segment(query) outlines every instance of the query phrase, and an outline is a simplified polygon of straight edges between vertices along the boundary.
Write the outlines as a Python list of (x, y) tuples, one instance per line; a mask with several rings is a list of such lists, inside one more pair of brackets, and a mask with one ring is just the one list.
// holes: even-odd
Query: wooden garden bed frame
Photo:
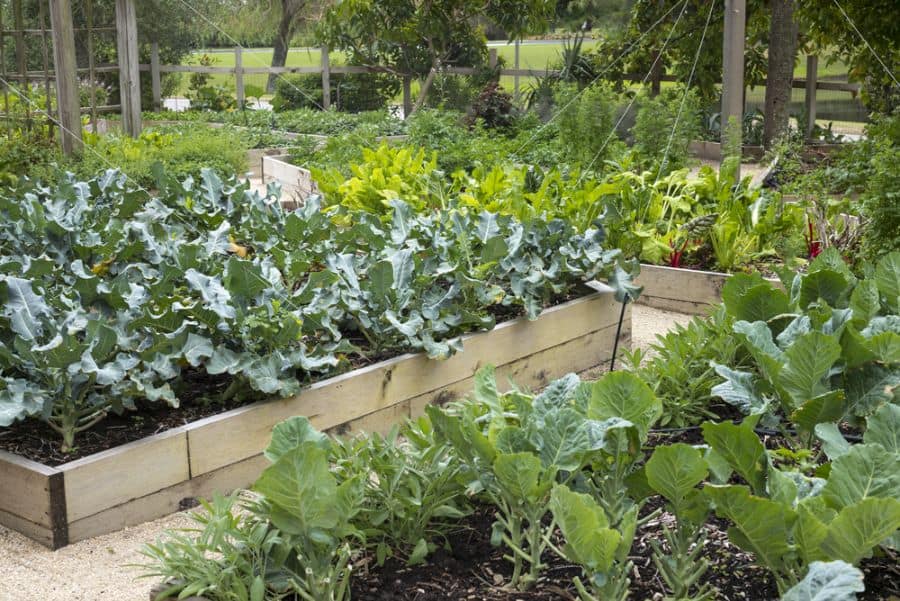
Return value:
[[(472, 388), (474, 372), (488, 363), (497, 366), (498, 384), (507, 387), (510, 380), (523, 387), (537, 388), (569, 372), (578, 372), (609, 363), (614, 345), (621, 305), (614, 300), (611, 290), (600, 284), (593, 284), (585, 296), (545, 310), (535, 322), (522, 318), (503, 323), (492, 330), (464, 336), (464, 351), (442, 361), (429, 360), (425, 354), (406, 354), (312, 384), (294, 397), (244, 406), (52, 468), (0, 450), (0, 523), (53, 549), (179, 511), (186, 500), (250, 486), (267, 464), (262, 454), (274, 425), (291, 416), (306, 414), (317, 428), (341, 434), (356, 431), (384, 431), (405, 419), (423, 414), (425, 406), (464, 397)], [(618, 344), (628, 347), (631, 336), (631, 309), (627, 306)]]
[[(636, 303), (663, 310), (695, 315), (707, 315), (712, 307), (722, 301), (722, 289), (731, 274), (724, 273), (654, 265), (641, 264), (641, 272), (635, 282), (644, 288)], [(765, 278), (771, 282), (781, 287), (780, 281), (776, 278)]]

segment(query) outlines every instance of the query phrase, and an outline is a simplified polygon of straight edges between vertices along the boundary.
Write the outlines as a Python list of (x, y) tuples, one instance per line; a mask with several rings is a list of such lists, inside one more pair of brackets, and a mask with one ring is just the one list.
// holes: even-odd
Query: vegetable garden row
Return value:
[[(483, 562), (494, 571), (476, 590), (497, 599), (628, 598), (714, 599), (739, 582), (781, 599), (846, 599), (894, 594), (889, 575), (900, 521), (900, 414), (900, 259), (896, 211), (897, 116), (877, 118), (863, 139), (813, 161), (796, 145), (776, 148), (777, 166), (761, 188), (737, 176), (737, 160), (693, 171), (687, 149), (697, 130), (678, 128), (678, 97), (649, 100), (632, 115), (614, 90), (600, 87), (575, 96), (553, 121), (532, 112), (486, 110), (476, 117), (424, 110), (402, 123), (382, 112), (352, 116), (307, 111), (192, 113), (140, 135), (89, 134), (83, 158), (54, 165), (58, 157), (30, 157), (0, 189), (0, 520), (54, 547), (163, 514), (196, 497), (212, 497), (193, 532), (173, 533), (147, 549), (150, 573), (163, 581), (162, 597), (201, 595), (209, 599), (366, 599), (400, 573), (405, 587), (396, 598), (414, 598), (418, 571), (464, 558), (465, 574)], [(721, 305), (659, 340), (651, 353), (627, 350), (631, 302), (663, 279), (638, 263), (722, 271)], [(234, 176), (247, 168), (246, 150), (276, 146), (309, 171), (320, 195), (283, 199), (276, 185), (260, 193)], [(567, 373), (607, 364), (618, 347), (620, 369), (591, 383)], [(404, 421), (390, 436), (333, 437), (318, 430), (384, 430)], [(729, 577), (715, 555), (755, 569)], [(679, 308), (701, 312), (710, 298), (685, 298)], [(217, 496), (257, 480), (250, 493)]]
[[(366, 598), (367, 571), (393, 564), (419, 565), (441, 549), (471, 516), (486, 512), (493, 521), (488, 538), (507, 562), (501, 582), (518, 599), (541, 587), (561, 557), (572, 573), (571, 595), (580, 599), (626, 599), (634, 587), (636, 541), (654, 531), (648, 554), (659, 574), (657, 584), (636, 583), (643, 594), (663, 593), (674, 599), (716, 599), (705, 548), (718, 519), (729, 522), (728, 540), (765, 572), (742, 584), (759, 598), (850, 599), (863, 590), (863, 575), (856, 567), (874, 554), (891, 556), (899, 521), (900, 411), (894, 401), (898, 335), (896, 331), (900, 254), (883, 259), (869, 276), (858, 280), (834, 254), (826, 253), (782, 290), (753, 276), (737, 276), (726, 284), (724, 305), (710, 319), (696, 318), (689, 328), (703, 345), (677, 346), (679, 331), (660, 341), (658, 360), (632, 371), (610, 373), (591, 383), (569, 373), (536, 395), (519, 390), (499, 394), (492, 367), (479, 370), (469, 400), (426, 408), (427, 415), (388, 435), (338, 439), (319, 434), (304, 417), (291, 418), (275, 428), (265, 454), (270, 463), (249, 494), (216, 498), (196, 519), (198, 531), (173, 534), (146, 550), (154, 574), (165, 579), (164, 595), (206, 595), (213, 599), (228, 598), (224, 591), (247, 591), (248, 598), (287, 594), (303, 599)], [(713, 362), (712, 391), (725, 405), (710, 403), (702, 387), (686, 389), (662, 365), (685, 369), (682, 380), (699, 377), (705, 362), (681, 360), (691, 352), (727, 362)], [(699, 413), (672, 415), (693, 393)], [(660, 429), (661, 423), (699, 423), (700, 428)], [(882, 598), (891, 585), (865, 598)]]

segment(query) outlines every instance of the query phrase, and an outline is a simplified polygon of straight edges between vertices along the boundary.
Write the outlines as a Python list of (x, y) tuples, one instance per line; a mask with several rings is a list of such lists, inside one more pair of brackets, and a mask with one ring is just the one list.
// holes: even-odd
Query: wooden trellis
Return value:
[[(96, 124), (99, 113), (122, 111), (124, 129), (133, 136), (140, 133), (140, 101), (137, 47), (137, 34), (134, 0), (115, 0), (115, 24), (98, 25), (95, 21), (96, 14), (93, 0), (76, 0), (82, 22), (77, 28), (70, 0), (0, 0), (0, 87), (2, 94), (0, 121), (5, 124), (5, 134), (9, 136), (39, 128), (49, 136), (58, 136), (65, 153), (77, 152), (82, 146), (82, 114), (87, 115), (91, 124)], [(116, 72), (119, 76), (121, 104), (101, 104), (96, 91), (98, 74)], [(95, 50), (98, 36), (115, 36), (117, 61), (98, 64)], [(76, 36), (82, 36), (85, 55), (79, 67), (76, 52)], [(86, 75), (88, 87), (86, 106), (82, 106), (79, 87)], [(33, 92), (41, 90), (45, 96), (39, 103), (32, 99)]]

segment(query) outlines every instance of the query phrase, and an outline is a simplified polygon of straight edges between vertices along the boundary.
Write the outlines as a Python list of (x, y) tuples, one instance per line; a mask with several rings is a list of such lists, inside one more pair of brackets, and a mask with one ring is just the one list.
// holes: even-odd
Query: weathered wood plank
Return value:
[(0, 524), (9, 529), (19, 533), (51, 549), (58, 548), (59, 545), (55, 544), (53, 530), (45, 525), (33, 522), (13, 513), (0, 509)]
[[(50, 478), (57, 470), (4, 451), (0, 451), (0, 510), (7, 514), (14, 515), (48, 529), (52, 529), (50, 487)], [(0, 518), (0, 523), (4, 523)]]
[(386, 434), (396, 425), (404, 423), (410, 416), (410, 401), (406, 400), (393, 405), (329, 429), (328, 433), (335, 436), (345, 436), (364, 432)]
[(273, 425), (293, 415), (306, 415), (317, 428), (324, 430), (470, 377), (483, 365), (489, 363), (502, 365), (581, 336), (587, 331), (599, 329), (618, 322), (618, 305), (610, 294), (596, 294), (548, 309), (534, 322), (520, 319), (501, 324), (490, 332), (469, 335), (463, 338), (465, 350), (444, 361), (433, 361), (422, 355), (406, 355), (382, 362), (314, 384), (293, 398), (255, 404), (201, 420), (187, 426), (192, 475), (202, 474), (261, 452), (268, 442)]
[(190, 478), (186, 430), (182, 427), (173, 429), (154, 436), (130, 443), (65, 464), (59, 468), (64, 473), (67, 501), (67, 518), (70, 523), (101, 512), (106, 509), (169, 487)]
[(119, 85), (122, 109), (122, 122), (124, 131), (133, 137), (139, 136), (141, 132), (141, 106), (139, 56), (135, 0), (116, 0), (115, 9), (117, 33), (116, 38), (119, 69)]
[(226, 466), (197, 478), (191, 479), (105, 510), (69, 524), (69, 542), (75, 542), (146, 522), (183, 509), (182, 502), (189, 499), (210, 498), (216, 493), (226, 493), (237, 489), (249, 487), (258, 477), (264, 468), (268, 465), (268, 461), (260, 454), (235, 464)]
[[(531, 355), (503, 365), (496, 366), (497, 385), (500, 390), (509, 390), (512, 381), (521, 388), (535, 390), (544, 387), (553, 380), (571, 372), (579, 373), (609, 363), (616, 330), (615, 324), (609, 326), (553, 347), (545, 349)], [(423, 414), (426, 406), (431, 403), (441, 405), (448, 402), (462, 399), (472, 392), (475, 377), (469, 377), (441, 389), (420, 395), (410, 400), (410, 417), (415, 418)], [(626, 314), (620, 338), (620, 349), (630, 348), (631, 332), (631, 312), (630, 305), (626, 310)]]
[(64, 153), (69, 155), (82, 149), (82, 132), (80, 112), (79, 87), (76, 71), (76, 54), (74, 38), (72, 10), (70, 0), (58, 0), (50, 3), (50, 18), (53, 35), (53, 49), (61, 146)]
[[(689, 314), (701, 315), (709, 313), (713, 305), (720, 303), (722, 299), (722, 290), (731, 274), (642, 264), (640, 276), (636, 280), (637, 284), (644, 286), (644, 290), (637, 302), (643, 305), (665, 310)], [(765, 278), (771, 282), (780, 286), (778, 278)]]

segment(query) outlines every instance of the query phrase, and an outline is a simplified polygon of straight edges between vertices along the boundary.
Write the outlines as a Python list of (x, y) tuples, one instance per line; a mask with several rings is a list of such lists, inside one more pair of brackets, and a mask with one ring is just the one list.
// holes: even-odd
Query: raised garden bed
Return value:
[[(443, 361), (431, 361), (423, 354), (406, 354), (315, 383), (295, 397), (252, 404), (52, 468), (0, 450), (0, 523), (53, 548), (161, 517), (193, 503), (193, 499), (251, 485), (267, 463), (262, 454), (274, 425), (293, 415), (307, 415), (316, 427), (342, 433), (359, 430), (382, 431), (408, 417), (420, 415), (428, 403), (445, 403), (471, 391), (474, 373), (483, 365), (496, 364), (499, 384), (513, 379), (521, 386), (539, 387), (568, 372), (581, 371), (609, 362), (615, 341), (620, 309), (611, 292), (596, 284), (594, 292), (544, 311), (535, 322), (520, 318), (498, 325), (494, 330), (464, 336), (465, 351)], [(630, 340), (631, 314), (627, 309), (618, 343), (627, 345)]]
[[(730, 274), (725, 273), (642, 264), (640, 276), (635, 281), (644, 288), (637, 302), (640, 304), (663, 310), (696, 315), (708, 313), (711, 307), (722, 301), (722, 289)], [(766, 278), (772, 282), (780, 285), (778, 278)]]
[(289, 155), (281, 154), (262, 157), (261, 174), (263, 183), (275, 181), (281, 184), (283, 195), (296, 200), (303, 200), (318, 192), (318, 188), (309, 170), (291, 163)]
[[(721, 143), (712, 141), (700, 140), (692, 140), (689, 145), (689, 151), (696, 157), (700, 159), (718, 161), (721, 157)], [(804, 157), (829, 154), (845, 146), (845, 144), (811, 143), (805, 145), (803, 151)], [(744, 145), (742, 148), (742, 155), (745, 159), (749, 159), (758, 161), (762, 159), (765, 153), (764, 147), (755, 145)]]

